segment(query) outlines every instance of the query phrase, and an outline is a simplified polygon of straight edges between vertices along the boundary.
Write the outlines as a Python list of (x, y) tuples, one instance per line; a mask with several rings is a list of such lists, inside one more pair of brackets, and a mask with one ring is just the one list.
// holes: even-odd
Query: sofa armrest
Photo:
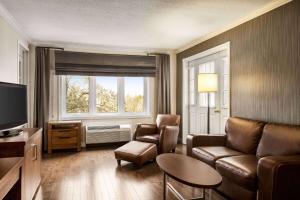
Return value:
[(265, 200), (294, 199), (298, 199), (300, 195), (300, 188), (299, 190), (300, 182), (300, 155), (295, 155), (293, 156), (271, 156), (265, 157), (260, 159), (258, 163), (258, 179), (259, 185), (258, 200)]
[(165, 126), (161, 128), (159, 146), (159, 153), (168, 153), (172, 151), (172, 150), (176, 148), (178, 140), (179, 128), (178, 126)]
[(157, 133), (157, 128), (156, 124), (137, 124), (137, 126), (134, 134), (133, 135), (133, 140), (135, 140), (137, 136), (152, 135)]
[(207, 135), (201, 134), (203, 135), (188, 134), (187, 139), (187, 154), (188, 156), (192, 156), (192, 148), (200, 146), (225, 146), (226, 142), (226, 135), (217, 135), (211, 134)]

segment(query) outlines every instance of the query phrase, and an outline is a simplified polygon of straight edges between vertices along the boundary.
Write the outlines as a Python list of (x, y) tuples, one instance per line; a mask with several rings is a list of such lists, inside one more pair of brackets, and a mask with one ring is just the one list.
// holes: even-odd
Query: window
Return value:
[(118, 111), (118, 101), (117, 96), (118, 94), (117, 89), (117, 85), (118, 81), (116, 77), (96, 77), (96, 111), (99, 113), (113, 113)]
[(125, 112), (133, 112), (131, 113), (140, 112), (144, 112), (144, 79), (140, 77), (128, 77), (126, 78), (125, 79)]
[[(215, 70), (215, 62), (213, 61), (205, 63), (204, 63), (199, 66), (199, 73), (216, 73)], [(207, 93), (199, 93), (199, 106), (202, 107), (208, 107), (208, 98)], [(210, 108), (212, 108), (216, 107), (216, 94), (214, 93), (210, 93)]]
[(89, 81), (88, 77), (84, 76), (66, 76), (65, 80), (66, 92), (66, 112), (69, 113), (88, 113), (89, 111)]
[(61, 118), (83, 117), (106, 116), (110, 115), (113, 116), (148, 115), (149, 113), (148, 87), (149, 83), (149, 78), (139, 77), (110, 77), (104, 76), (92, 77), (86, 76), (61, 76), (60, 83), (60, 114)]
[(190, 68), (189, 71), (189, 99), (190, 105), (194, 105), (195, 103), (195, 92), (199, 92), (197, 91), (195, 91), (195, 68), (193, 67), (194, 68)]

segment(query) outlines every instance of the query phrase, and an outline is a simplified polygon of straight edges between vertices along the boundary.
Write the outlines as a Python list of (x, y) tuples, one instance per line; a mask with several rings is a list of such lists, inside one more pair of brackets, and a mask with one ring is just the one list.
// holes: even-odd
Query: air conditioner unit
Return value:
[(130, 141), (131, 139), (131, 126), (129, 125), (87, 125), (86, 128), (86, 144), (97, 144), (106, 143), (123, 142)]

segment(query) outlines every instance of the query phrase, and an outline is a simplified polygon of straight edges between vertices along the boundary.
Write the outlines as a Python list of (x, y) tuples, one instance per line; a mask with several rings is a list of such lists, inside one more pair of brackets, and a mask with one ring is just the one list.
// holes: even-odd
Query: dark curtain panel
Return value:
[(131, 55), (106, 54), (92, 53), (75, 52), (67, 51), (55, 51), (55, 73), (58, 75), (76, 75), (99, 76), (124, 76), (147, 77), (155, 77), (156, 73), (156, 60), (155, 56)]
[(49, 48), (36, 47), (36, 60), (35, 83), (35, 112), (34, 119), (35, 127), (43, 128), (43, 146), (44, 150), (47, 150), (47, 123), (49, 119), (49, 95), (50, 73), (50, 52)]
[(163, 54), (159, 54), (156, 56), (157, 76), (157, 97), (158, 97), (157, 101), (157, 105), (158, 113), (161, 114), (170, 114), (171, 110), (170, 101), (170, 59), (169, 55)]

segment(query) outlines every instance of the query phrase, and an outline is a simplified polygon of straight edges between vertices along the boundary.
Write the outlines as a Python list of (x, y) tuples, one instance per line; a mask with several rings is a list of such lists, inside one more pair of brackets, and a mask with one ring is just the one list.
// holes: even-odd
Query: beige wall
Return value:
[(5, 82), (17, 83), (18, 81), (18, 42), (19, 42), (25, 45), (23, 46), (27, 46), (27, 42), (23, 40), (21, 36), (0, 16), (0, 81)]

